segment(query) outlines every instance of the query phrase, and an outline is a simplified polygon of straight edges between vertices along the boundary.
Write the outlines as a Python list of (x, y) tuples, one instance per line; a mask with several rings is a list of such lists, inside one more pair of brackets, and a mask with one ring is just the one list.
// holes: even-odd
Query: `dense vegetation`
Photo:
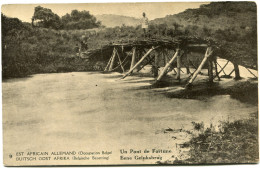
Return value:
[[(80, 40), (80, 36), (86, 32), (74, 31), (61, 31), (52, 29), (42, 28), (34, 28), (29, 24), (23, 23), (16, 18), (8, 18), (2, 14), (2, 60), (2, 74), (3, 78), (17, 77), (21, 77), (32, 74), (37, 73), (47, 73), (69, 71), (97, 70), (89, 62), (85, 63), (86, 61), (76, 56), (75, 46)], [(80, 64), (82, 66), (77, 66)]]
[[(28, 23), (22, 23), (18, 18), (8, 18), (2, 14), (2, 48), (3, 78), (20, 77), (36, 73), (44, 73), (68, 71), (97, 70), (92, 66), (102, 69), (112, 53), (106, 53), (91, 59), (93, 63), (76, 56), (76, 47), (80, 43), (82, 35), (88, 36), (88, 49), (99, 48), (106, 44), (122, 40), (132, 40), (144, 37), (143, 32), (140, 26), (125, 26), (103, 29), (100, 25), (96, 18), (86, 11), (81, 11), (73, 10), (71, 14), (67, 14), (61, 18), (48, 9), (36, 6), (33, 18), (33, 26)], [(254, 2), (213, 2), (198, 9), (189, 9), (179, 14), (170, 16), (152, 21), (149, 26), (148, 36), (151, 38), (174, 38), (177, 36), (196, 36), (204, 38), (210, 38), (216, 41), (226, 50), (220, 56), (232, 58), (240, 64), (248, 66), (257, 69), (257, 49), (256, 6)]]
[(214, 126), (204, 129), (203, 123), (197, 123), (193, 122), (194, 129), (200, 131), (198, 135), (194, 135), (191, 140), (183, 145), (185, 147), (190, 147), (189, 153), (190, 157), (185, 160), (179, 160), (177, 159), (172, 163), (177, 164), (202, 164), (237, 163), (257, 163), (259, 158), (258, 147), (258, 112), (254, 112), (249, 119), (241, 120), (237, 120), (233, 122), (223, 121), (219, 127), (219, 130), (216, 130)]
[(73, 10), (71, 13), (72, 14), (66, 14), (66, 15), (61, 17), (61, 21), (63, 26), (63, 29), (71, 30), (76, 29), (86, 29), (97, 28), (101, 26), (101, 22), (99, 21), (97, 21), (96, 17), (95, 17), (89, 13), (90, 12), (84, 10), (84, 11)]
[(225, 57), (231, 57), (240, 64), (248, 66), (252, 68), (257, 69), (257, 27), (256, 4), (253, 2), (213, 2), (209, 4), (203, 5), (197, 9), (188, 9), (181, 13), (174, 15), (170, 15), (163, 18), (155, 19), (152, 23), (158, 26), (162, 27), (163, 32), (161, 32), (162, 35), (166, 34), (168, 35), (172, 35), (173, 30), (177, 29), (182, 32), (195, 36), (207, 38), (209, 37), (213, 39), (219, 43), (226, 48), (227, 53), (223, 53), (223, 55), (228, 55)]
[(85, 11), (72, 10), (70, 15), (68, 13), (60, 18), (57, 14), (53, 13), (51, 9), (40, 7), (42, 6), (36, 6), (35, 9), (34, 14), (32, 18), (32, 24), (33, 26), (37, 25), (39, 27), (57, 29), (65, 29), (69, 30), (80, 29), (87, 29), (96, 28), (101, 26), (101, 22), (97, 21), (97, 19), (87, 11), (83, 10)]

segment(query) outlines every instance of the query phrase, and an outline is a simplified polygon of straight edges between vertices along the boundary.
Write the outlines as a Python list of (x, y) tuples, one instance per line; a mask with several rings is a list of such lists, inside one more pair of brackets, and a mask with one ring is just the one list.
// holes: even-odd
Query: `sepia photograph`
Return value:
[(2, 106), (3, 166), (151, 166), (172, 165), (177, 166), (206, 165), (259, 164), (258, 68), (257, 4), (253, 1), (198, 1), (139, 2), (98, 2), (84, 3), (4, 3), (1, 7), (1, 46)]

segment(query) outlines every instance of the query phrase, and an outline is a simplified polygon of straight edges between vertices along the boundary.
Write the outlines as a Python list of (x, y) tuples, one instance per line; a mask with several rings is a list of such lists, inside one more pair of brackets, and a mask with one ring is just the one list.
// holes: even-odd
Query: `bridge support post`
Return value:
[[(215, 74), (217, 74), (217, 75), (213, 77), (216, 78), (218, 74), (219, 77), (219, 75), (225, 68), (228, 64), (229, 63), (229, 59), (223, 67), (222, 67), (218, 64), (221, 68), (221, 70)], [(225, 74), (225, 73), (224, 72), (224, 74)]]
[(237, 63), (233, 63), (235, 72), (235, 79), (237, 80), (241, 79), (240, 74), (239, 68)]
[(177, 49), (174, 55), (170, 61), (166, 64), (163, 70), (160, 74), (156, 80), (156, 82), (155, 83), (161, 80), (162, 77), (166, 74), (168, 69), (173, 62), (177, 57), (179, 54), (179, 49)]
[[(217, 58), (218, 57), (214, 56), (213, 61), (215, 68), (216, 77), (218, 77), (218, 81), (220, 81), (221, 80), (219, 76), (218, 72), (217, 63), (218, 65), (217, 61)], [(213, 75), (213, 81), (215, 77)]]
[(114, 57), (114, 53), (115, 55), (114, 48), (111, 56), (108, 62), (106, 67), (105, 67), (104, 71), (108, 71), (108, 70), (110, 67), (112, 58)]
[(212, 56), (208, 58), (208, 70), (209, 82), (212, 83), (213, 83), (213, 78), (214, 80), (213, 73), (213, 65)]
[(132, 52), (132, 57), (130, 69), (132, 69), (134, 67), (136, 56), (136, 47), (133, 47)]
[(152, 66), (153, 73), (154, 77), (157, 77), (158, 75), (158, 67), (159, 63), (158, 65), (159, 59), (159, 58), (158, 54), (155, 54), (154, 60), (154, 64)]
[(109, 60), (106, 67), (105, 67), (104, 71), (107, 71), (109, 66), (110, 66), (110, 65), (112, 58), (113, 55), (112, 55)]
[(167, 56), (165, 55), (167, 54), (163, 55), (164, 57), (164, 65), (166, 65), (168, 60)]
[[(125, 71), (121, 60), (119, 54), (117, 50), (116, 49), (116, 53), (118, 57), (119, 63), (124, 74)], [(122, 49), (122, 51), (123, 51), (123, 50)]]
[(181, 68), (181, 56), (179, 53), (177, 56), (177, 80), (180, 80), (180, 76), (181, 72), (180, 74)]
[(123, 79), (127, 76), (131, 74), (134, 69), (141, 64), (146, 57), (154, 50), (159, 47), (152, 47), (139, 61), (135, 64), (136, 65), (132, 67), (122, 78)]
[(208, 59), (208, 57), (210, 57), (212, 55), (213, 51), (211, 47), (208, 47), (205, 54), (204, 58), (201, 63), (197, 69), (194, 73), (190, 80), (189, 81), (186, 86), (186, 88), (190, 86), (193, 82), (197, 76), (200, 72), (202, 68)]
[(190, 74), (191, 72), (190, 71), (190, 67), (189, 69), (190, 62), (188, 58), (188, 54), (187, 50), (183, 51), (185, 52), (184, 55), (183, 55), (186, 60), (186, 65), (185, 63), (186, 70), (186, 74)]
[[(223, 67), (225, 66), (221, 67), (221, 65), (216, 62), (216, 63), (221, 69), (225, 76), (226, 75), (227, 75), (224, 70), (224, 68), (227, 66)], [(229, 62), (228, 60), (227, 64)]]
[(116, 49), (114, 47), (113, 52), (113, 53), (111, 61), (109, 68), (109, 71), (112, 71), (115, 59), (116, 55)]

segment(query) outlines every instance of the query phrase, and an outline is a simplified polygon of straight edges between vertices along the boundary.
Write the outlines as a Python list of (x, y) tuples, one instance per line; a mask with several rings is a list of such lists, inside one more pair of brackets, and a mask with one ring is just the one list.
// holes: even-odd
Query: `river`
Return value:
[[(174, 152), (176, 140), (172, 139), (172, 135), (162, 132), (166, 128), (177, 129), (192, 129), (192, 122), (204, 122), (205, 126), (211, 123), (216, 124), (220, 121), (240, 119), (249, 117), (249, 114), (258, 111), (257, 106), (241, 102), (232, 98), (228, 95), (218, 95), (201, 100), (195, 99), (188, 99), (170, 98), (153, 90), (144, 88), (150, 85), (152, 78), (138, 77), (128, 77), (123, 80), (118, 80), (122, 75), (118, 73), (104, 74), (96, 72), (73, 72), (71, 73), (38, 74), (27, 78), (20, 78), (7, 80), (2, 83), (3, 105), (3, 119), (4, 153), (5, 163), (8, 164), (15, 162), (15, 158), (10, 158), (10, 154), (17, 158), (16, 152), (51, 151), (85, 151), (83, 152), (105, 151), (112, 152), (109, 160), (81, 160), (80, 163), (85, 164), (125, 164), (129, 163), (148, 164), (154, 164), (157, 160), (120, 160), (120, 149), (128, 150), (132, 149), (144, 151), (144, 149), (160, 149), (171, 150), (173, 153), (150, 154), (148, 155), (161, 156), (163, 161), (170, 158)], [(52, 160), (47, 161), (18, 161), (18, 164), (54, 164)], [(78, 160), (56, 160), (55, 164), (79, 164)], [(128, 157), (129, 154), (122, 154)]]

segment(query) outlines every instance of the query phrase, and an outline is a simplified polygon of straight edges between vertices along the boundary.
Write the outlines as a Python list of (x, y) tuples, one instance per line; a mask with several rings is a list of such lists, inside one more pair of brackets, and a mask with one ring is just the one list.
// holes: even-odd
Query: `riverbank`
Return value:
[(259, 163), (258, 140), (258, 112), (250, 114), (250, 118), (241, 120), (237, 120), (232, 122), (228, 120), (220, 122), (218, 126), (214, 124), (211, 124), (210, 127), (204, 127), (204, 123), (198, 123), (192, 122), (194, 128), (191, 130), (185, 131), (190, 137), (189, 141), (183, 143), (178, 145), (181, 153), (176, 156), (172, 156), (172, 158), (158, 164), (174, 164), (178, 165), (197, 164), (235, 164), (240, 163), (244, 164), (251, 163)]

